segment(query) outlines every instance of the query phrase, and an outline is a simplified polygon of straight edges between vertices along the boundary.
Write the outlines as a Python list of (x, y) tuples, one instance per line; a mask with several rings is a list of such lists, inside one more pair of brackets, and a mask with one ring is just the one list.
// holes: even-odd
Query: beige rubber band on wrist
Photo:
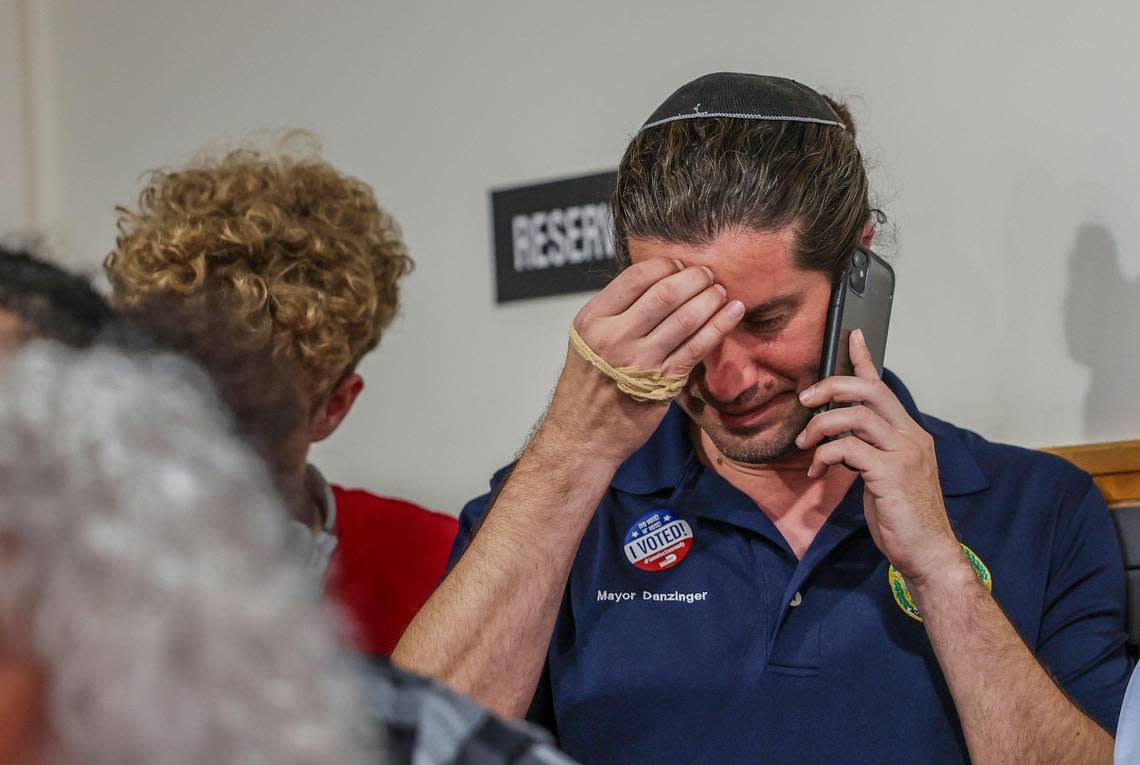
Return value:
[(688, 375), (665, 375), (660, 370), (645, 371), (627, 367), (615, 368), (590, 348), (572, 325), (570, 329), (571, 344), (584, 359), (616, 383), (619, 390), (639, 402), (658, 401), (667, 401), (676, 397), (683, 391), (688, 379)]

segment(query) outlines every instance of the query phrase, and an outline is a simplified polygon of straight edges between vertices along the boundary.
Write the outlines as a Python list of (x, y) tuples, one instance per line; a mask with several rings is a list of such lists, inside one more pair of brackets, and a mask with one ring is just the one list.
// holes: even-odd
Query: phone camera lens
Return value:
[(848, 279), (851, 289), (856, 293), (861, 295), (865, 291), (867, 280), (867, 268), (869, 264), (869, 260), (867, 254), (860, 249), (855, 249), (851, 256), (851, 266), (848, 272)]

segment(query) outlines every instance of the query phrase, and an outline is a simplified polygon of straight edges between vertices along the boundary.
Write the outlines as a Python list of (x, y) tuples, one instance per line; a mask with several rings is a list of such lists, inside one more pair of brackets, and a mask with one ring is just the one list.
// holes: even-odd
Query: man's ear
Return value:
[(333, 390), (327, 399), (315, 413), (310, 424), (310, 441), (315, 442), (323, 440), (332, 434), (348, 414), (364, 386), (363, 378), (358, 373), (352, 373), (344, 378)]
[(860, 237), (860, 241), (863, 247), (869, 249), (871, 248), (875, 233), (875, 226), (874, 222), (868, 222), (864, 227)]

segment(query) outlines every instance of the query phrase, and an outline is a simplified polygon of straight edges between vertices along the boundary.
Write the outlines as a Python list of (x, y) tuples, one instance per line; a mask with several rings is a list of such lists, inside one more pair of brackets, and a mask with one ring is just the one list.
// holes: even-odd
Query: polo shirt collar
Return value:
[[(647, 495), (676, 490), (682, 482), (688, 463), (695, 456), (689, 433), (689, 418), (677, 403), (673, 403), (662, 423), (652, 437), (618, 469), (612, 482), (614, 489), (630, 494)], [(920, 412), (909, 391), (899, 378), (889, 370), (884, 370), (883, 378), (911, 416), (934, 438), (943, 496), (960, 496), (984, 490), (989, 486), (988, 479), (968, 447), (965, 434), (956, 427)]]
[(899, 399), (910, 416), (933, 437), (934, 441), (943, 496), (960, 496), (978, 492), (989, 488), (988, 478), (976, 460), (967, 442), (967, 432), (948, 423), (919, 411), (908, 389), (894, 373), (884, 369), (883, 379)]
[(688, 430), (690, 421), (683, 409), (675, 401), (670, 407), (663, 421), (650, 439), (619, 467), (611, 483), (615, 489), (629, 494), (648, 495), (664, 491), (671, 491), (680, 485), (689, 459), (694, 453)]

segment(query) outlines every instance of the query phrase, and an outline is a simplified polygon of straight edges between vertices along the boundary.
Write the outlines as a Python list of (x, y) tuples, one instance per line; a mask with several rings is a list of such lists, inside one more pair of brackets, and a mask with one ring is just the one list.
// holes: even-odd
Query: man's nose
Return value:
[(742, 345), (730, 336), (716, 348), (706, 356), (701, 366), (703, 375), (704, 388), (713, 399), (722, 402), (731, 402), (756, 387), (758, 380), (757, 370)]

